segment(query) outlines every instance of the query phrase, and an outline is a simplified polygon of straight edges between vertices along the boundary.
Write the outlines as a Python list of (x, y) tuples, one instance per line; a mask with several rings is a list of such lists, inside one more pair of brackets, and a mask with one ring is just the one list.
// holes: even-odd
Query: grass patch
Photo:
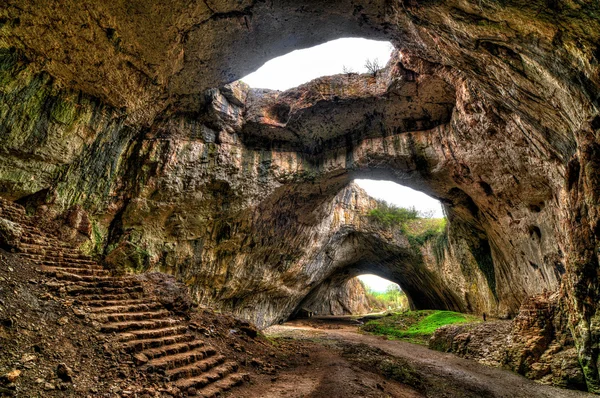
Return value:
[(446, 226), (447, 222), (446, 218), (416, 218), (418, 219), (411, 220), (405, 223), (402, 230), (409, 240), (411, 244), (415, 244), (421, 246), (431, 239), (445, 235)]
[(378, 319), (369, 321), (360, 329), (373, 334), (384, 335), (391, 339), (398, 339), (420, 344), (427, 345), (428, 341), (433, 334), (439, 327), (447, 325), (480, 321), (479, 318), (474, 316), (450, 311), (430, 310), (420, 310), (389, 314)]

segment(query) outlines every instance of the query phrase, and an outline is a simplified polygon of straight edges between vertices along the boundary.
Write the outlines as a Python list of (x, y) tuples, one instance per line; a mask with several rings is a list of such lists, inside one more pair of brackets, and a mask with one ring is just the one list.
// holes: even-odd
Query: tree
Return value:
[(357, 72), (351, 67), (349, 67), (345, 65), (344, 64), (342, 70), (344, 74), (353, 74)]
[(365, 63), (365, 67), (369, 73), (370, 73), (374, 76), (376, 76), (379, 70), (380, 70), (384, 67), (382, 67), (378, 58), (374, 58), (373, 60), (369, 59), (366, 59)]

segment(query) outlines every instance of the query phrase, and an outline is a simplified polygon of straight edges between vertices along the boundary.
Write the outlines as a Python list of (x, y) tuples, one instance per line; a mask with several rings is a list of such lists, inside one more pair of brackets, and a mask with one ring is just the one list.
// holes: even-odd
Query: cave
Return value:
[[(99, 2), (40, 2), (8, 0), (0, 9), (0, 198), (23, 205), (38, 224), (119, 273), (159, 271), (187, 284), (196, 303), (236, 315), (263, 328), (287, 319), (303, 301), (366, 271), (398, 282), (415, 308), (439, 308), (509, 319), (521, 316), (543, 323), (541, 312), (530, 310), (535, 298), (552, 293), (556, 328), (569, 335), (589, 392), (600, 392), (599, 352), (600, 170), (600, 63), (598, 6), (586, 1), (560, 4), (541, 2), (434, 2), (345, 0), (326, 5), (313, 1)], [(395, 47), (387, 66), (374, 74), (343, 73), (321, 77), (285, 91), (252, 88), (239, 80), (274, 57), (348, 36), (390, 42)], [(356, 179), (389, 180), (422, 192), (442, 202), (448, 223), (443, 240), (414, 251), (404, 235), (377, 225), (367, 215), (377, 204), (352, 182)]]

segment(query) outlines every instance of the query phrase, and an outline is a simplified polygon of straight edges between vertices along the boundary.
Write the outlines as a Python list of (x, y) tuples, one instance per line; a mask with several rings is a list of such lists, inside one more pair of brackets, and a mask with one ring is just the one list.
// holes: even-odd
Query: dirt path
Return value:
[[(349, 318), (314, 319), (307, 321), (296, 321), (280, 326), (271, 327), (265, 331), (268, 336), (282, 338), (291, 338), (305, 342), (310, 348), (311, 355), (306, 365), (283, 371), (276, 378), (260, 380), (236, 393), (237, 397), (413, 397), (480, 397), (533, 398), (537, 397), (552, 398), (594, 396), (585, 393), (555, 388), (538, 384), (506, 370), (484, 366), (476, 362), (460, 358), (453, 355), (430, 350), (425, 347), (400, 341), (391, 341), (381, 337), (360, 334), (354, 321)], [(367, 371), (364, 367), (341, 354), (348, 347), (359, 347), (364, 344), (383, 357), (399, 359), (410, 366), (422, 381), (417, 387), (418, 391), (407, 386)]]

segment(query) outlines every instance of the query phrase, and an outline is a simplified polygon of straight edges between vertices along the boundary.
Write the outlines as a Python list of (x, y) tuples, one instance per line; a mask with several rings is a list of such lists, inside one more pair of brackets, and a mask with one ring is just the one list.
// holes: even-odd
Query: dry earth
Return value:
[[(240, 396), (247, 397), (343, 397), (381, 396), (392, 397), (417, 396), (436, 397), (488, 397), (533, 398), (586, 397), (590, 394), (541, 385), (509, 371), (485, 366), (473, 361), (460, 358), (453, 355), (434, 351), (422, 346), (359, 333), (356, 321), (348, 317), (324, 317), (293, 321), (283, 325), (271, 327), (264, 331), (268, 337), (280, 339), (293, 339), (312, 347), (320, 345), (328, 348), (311, 351), (311, 367), (294, 369), (275, 380), (262, 392), (256, 387), (246, 387)], [(388, 381), (380, 395), (365, 395), (361, 393), (352, 393), (351, 389), (362, 383), (369, 386), (373, 379), (372, 374), (364, 369), (375, 369), (397, 379), (403, 380), (415, 389), (401, 387)], [(405, 371), (399, 373), (397, 369), (389, 370), (392, 363)], [(305, 376), (308, 380), (299, 382), (299, 378), (293, 376)], [(348, 376), (352, 371), (355, 378)]]

